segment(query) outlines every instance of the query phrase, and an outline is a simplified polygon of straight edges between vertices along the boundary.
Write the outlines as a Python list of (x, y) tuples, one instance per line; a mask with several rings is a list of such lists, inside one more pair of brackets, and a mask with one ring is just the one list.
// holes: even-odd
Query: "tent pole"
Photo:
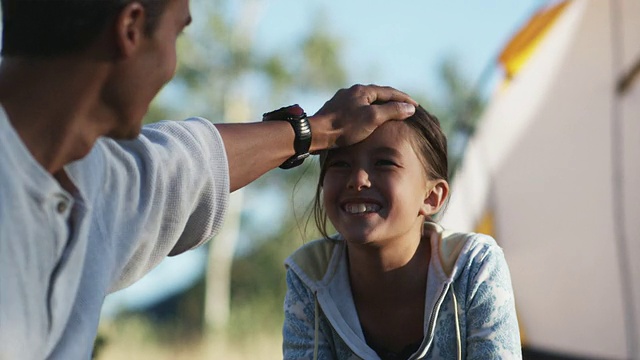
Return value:
[[(612, 89), (611, 120), (611, 127), (610, 131), (611, 137), (612, 185), (612, 204), (614, 228), (614, 234), (618, 256), (618, 261), (621, 283), (622, 297), (625, 315), (624, 320), (626, 329), (627, 349), (629, 358), (637, 359), (639, 354), (634, 304), (633, 283), (631, 277), (631, 267), (629, 262), (626, 229), (626, 216), (624, 202), (624, 131), (622, 121), (620, 83), (617, 83), (617, 89)], [(623, 35), (620, 1), (610, 1), (610, 14), (612, 54), (612, 70), (614, 79), (622, 74), (623, 47), (622, 43)]]
[(627, 73), (620, 77), (617, 83), (616, 89), (617, 95), (621, 96), (625, 94), (626, 92), (637, 79), (640, 75), (640, 57), (636, 59), (636, 60), (631, 68)]

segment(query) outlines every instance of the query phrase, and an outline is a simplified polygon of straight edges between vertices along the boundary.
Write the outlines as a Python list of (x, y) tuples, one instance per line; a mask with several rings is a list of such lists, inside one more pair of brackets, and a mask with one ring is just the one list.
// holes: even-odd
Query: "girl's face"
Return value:
[(349, 147), (332, 150), (326, 160), (326, 170), (323, 182), (323, 201), (328, 217), (336, 228), (348, 241), (360, 243), (374, 243), (383, 244), (405, 236), (419, 236), (425, 216), (433, 214), (438, 210), (432, 208), (428, 197), (434, 182), (428, 180), (423, 164), (413, 149), (411, 137), (416, 135), (407, 125), (399, 121), (390, 121), (381, 126), (363, 141)]

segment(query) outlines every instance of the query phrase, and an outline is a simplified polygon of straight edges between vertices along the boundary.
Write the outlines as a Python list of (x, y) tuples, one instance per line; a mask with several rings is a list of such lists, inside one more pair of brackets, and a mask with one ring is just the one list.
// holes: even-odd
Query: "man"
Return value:
[(189, 0), (3, 0), (3, 57), (0, 73), (0, 359), (89, 358), (105, 295), (137, 280), (168, 255), (174, 255), (200, 245), (221, 227), (229, 192), (242, 187), (278, 165), (317, 150), (359, 142), (387, 119), (402, 120), (413, 113), (415, 102), (406, 95), (391, 88), (363, 85), (340, 91), (313, 116), (296, 122), (281, 121), (214, 125), (202, 119), (161, 123), (141, 129), (141, 120), (155, 94), (175, 73), (177, 36), (190, 23)]

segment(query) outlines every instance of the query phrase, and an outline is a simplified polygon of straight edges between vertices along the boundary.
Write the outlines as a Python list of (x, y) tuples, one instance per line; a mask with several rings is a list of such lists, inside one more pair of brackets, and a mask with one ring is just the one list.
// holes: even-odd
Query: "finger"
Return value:
[(403, 102), (394, 101), (390, 102), (386, 102), (381, 104), (371, 105), (377, 115), (374, 118), (378, 124), (382, 123), (388, 120), (403, 120), (407, 118), (415, 113), (415, 106), (409, 103)]
[(387, 102), (391, 101), (396, 102), (402, 102), (411, 104), (416, 107), (419, 104), (414, 100), (407, 94), (394, 88), (387, 86), (370, 85), (366, 87), (370, 90), (369, 96), (370, 104), (377, 102)]

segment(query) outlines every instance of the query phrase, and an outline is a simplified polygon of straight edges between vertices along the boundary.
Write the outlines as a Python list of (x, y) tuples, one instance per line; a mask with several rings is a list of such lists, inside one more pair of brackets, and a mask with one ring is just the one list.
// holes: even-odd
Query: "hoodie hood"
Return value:
[[(285, 262), (285, 267), (290, 267), (313, 289), (324, 284), (330, 283), (332, 278), (335, 274), (343, 249), (336, 249), (336, 246), (344, 247), (344, 239), (339, 233), (327, 239), (315, 240), (304, 245), (291, 255)], [(435, 272), (444, 279), (454, 280), (458, 272), (455, 264), (465, 262), (467, 258), (461, 258), (459, 254), (464, 254), (464, 248), (473, 245), (468, 243), (469, 234), (450, 231), (433, 222), (424, 222), (424, 232), (429, 233), (432, 252), (430, 269), (435, 265)]]
[[(338, 234), (326, 239), (315, 240), (301, 247), (285, 261), (285, 266), (293, 270), (315, 295), (316, 301), (335, 330), (354, 353), (364, 359), (377, 359), (378, 355), (368, 346), (361, 328), (350, 289), (345, 240)], [(460, 273), (467, 256), (465, 249), (473, 244), (469, 234), (446, 231), (439, 224), (425, 221), (423, 233), (430, 237), (431, 254), (425, 299), (425, 314), (431, 314), (424, 319), (424, 329), (426, 336), (419, 352), (421, 358), (427, 353), (430, 346), (434, 322), (441, 304), (452, 283)]]

